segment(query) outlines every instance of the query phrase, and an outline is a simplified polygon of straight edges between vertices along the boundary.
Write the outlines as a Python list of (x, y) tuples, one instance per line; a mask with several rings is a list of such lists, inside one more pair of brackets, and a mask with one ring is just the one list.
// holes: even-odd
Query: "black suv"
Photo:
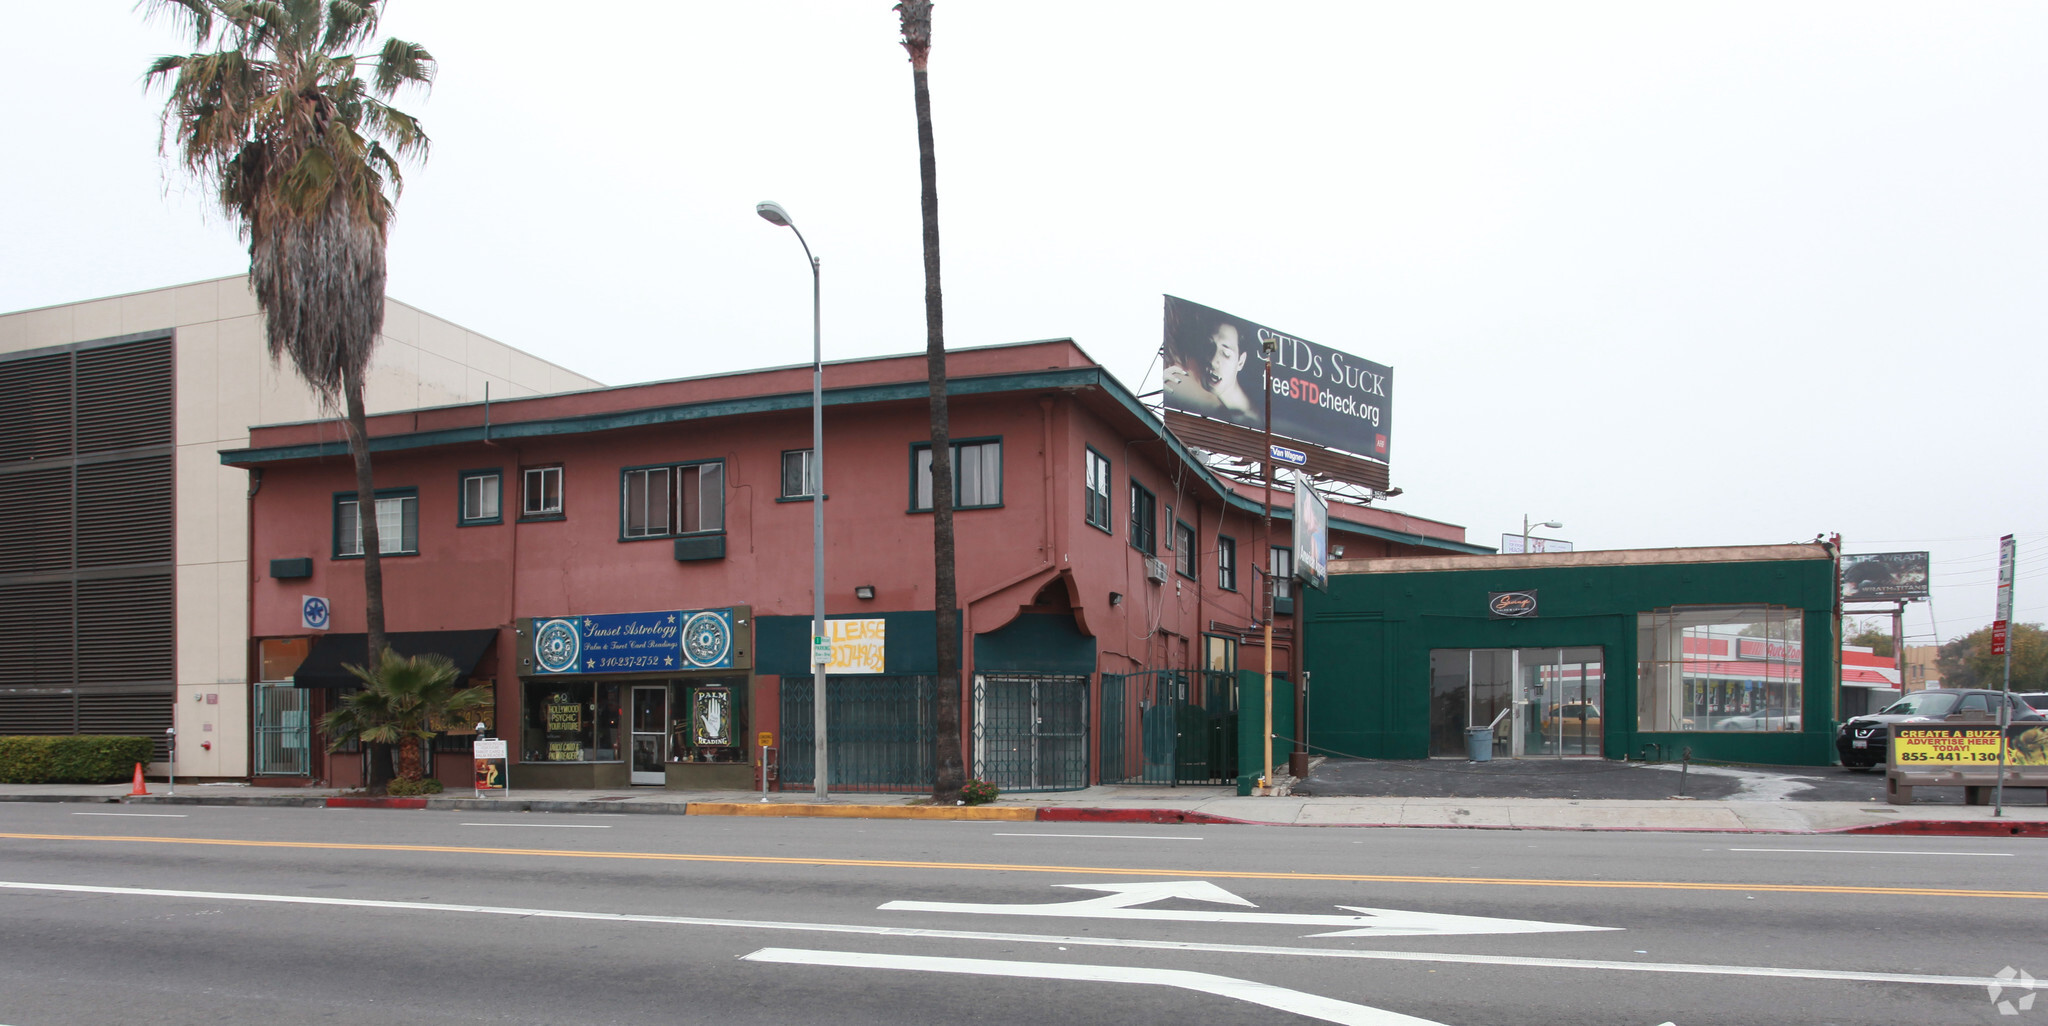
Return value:
[(2021, 699), (2021, 695), (1989, 690), (1928, 689), (1911, 693), (1876, 713), (1857, 716), (1843, 723), (1838, 730), (1836, 745), (1842, 766), (1853, 768), (1870, 768), (1887, 763), (1890, 724), (1940, 721), (1950, 718), (1996, 719), (2000, 701), (2010, 701), (2012, 721), (2040, 721), (2048, 718)]

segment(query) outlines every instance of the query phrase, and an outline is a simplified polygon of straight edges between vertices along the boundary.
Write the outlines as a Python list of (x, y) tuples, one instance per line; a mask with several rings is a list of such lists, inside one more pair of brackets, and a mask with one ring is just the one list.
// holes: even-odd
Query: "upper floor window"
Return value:
[(1271, 550), (1271, 561), (1270, 566), (1273, 579), (1273, 596), (1276, 601), (1288, 601), (1291, 597), (1291, 581), (1293, 570), (1293, 555), (1291, 547), (1273, 546)]
[(1182, 521), (1175, 520), (1174, 529), (1174, 545), (1176, 569), (1181, 575), (1191, 578), (1197, 578), (1195, 533), (1193, 527)]
[(1156, 553), (1157, 547), (1156, 528), (1158, 517), (1155, 495), (1133, 479), (1130, 483), (1130, 545), (1150, 555)]
[[(951, 442), (954, 509), (992, 508), (1002, 505), (1002, 452), (999, 438)], [(932, 455), (929, 442), (912, 446), (913, 466), (913, 512), (933, 509)]]
[[(378, 490), (375, 502), (380, 555), (409, 555), (418, 553), (418, 509), (416, 488)], [(357, 492), (337, 493), (334, 503), (334, 554), (337, 559), (364, 556), (363, 534)]]
[(788, 450), (782, 453), (782, 463), (780, 497), (785, 498), (809, 498), (818, 494), (818, 471), (814, 449)]
[(621, 537), (627, 539), (666, 537), (676, 535), (720, 532), (724, 530), (724, 461), (716, 460), (677, 465), (626, 468), (622, 473)]
[(1217, 583), (1219, 588), (1232, 591), (1237, 590), (1236, 571), (1236, 548), (1234, 539), (1227, 536), (1219, 536), (1217, 551)]
[(523, 472), (522, 505), (521, 516), (525, 518), (560, 517), (564, 514), (563, 495), (563, 468), (559, 465), (525, 468)]
[(501, 523), (502, 475), (497, 469), (465, 471), (460, 475), (459, 522), (461, 526)]
[(1111, 480), (1109, 460), (1091, 447), (1086, 449), (1086, 464), (1085, 519), (1087, 523), (1105, 531), (1111, 531)]

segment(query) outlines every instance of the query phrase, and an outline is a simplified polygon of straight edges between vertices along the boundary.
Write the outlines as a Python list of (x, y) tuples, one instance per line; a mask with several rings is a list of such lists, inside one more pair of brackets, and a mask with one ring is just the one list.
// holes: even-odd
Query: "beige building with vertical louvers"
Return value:
[[(251, 775), (251, 656), (247, 638), (249, 574), (247, 506), (252, 474), (220, 465), (219, 450), (247, 446), (250, 426), (312, 419), (325, 414), (288, 365), (274, 365), (266, 353), (261, 316), (244, 275), (0, 315), (0, 734), (121, 733), (161, 736), (177, 727), (177, 771), (181, 776), (237, 778)], [(374, 412), (591, 388), (600, 383), (388, 298), (385, 321), (369, 376), (365, 403)]]

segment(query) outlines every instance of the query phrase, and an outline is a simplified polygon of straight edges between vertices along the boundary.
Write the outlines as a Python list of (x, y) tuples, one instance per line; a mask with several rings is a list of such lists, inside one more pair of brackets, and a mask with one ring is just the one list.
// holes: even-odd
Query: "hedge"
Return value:
[(153, 739), (145, 737), (108, 735), (74, 735), (70, 736), (0, 736), (0, 783), (115, 783), (131, 780), (135, 764), (153, 760)]

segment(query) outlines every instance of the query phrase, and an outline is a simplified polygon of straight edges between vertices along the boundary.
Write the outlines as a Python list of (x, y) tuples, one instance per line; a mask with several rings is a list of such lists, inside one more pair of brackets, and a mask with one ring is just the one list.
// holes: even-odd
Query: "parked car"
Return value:
[(2048, 715), (2048, 692), (2034, 692), (2032, 693), (2020, 693), (2016, 696), (2024, 701), (2036, 710)]
[(2022, 700), (2020, 695), (1981, 689), (1928, 689), (1909, 694), (1876, 713), (1861, 715), (1844, 722), (1838, 730), (1836, 745), (1841, 763), (1849, 768), (1869, 768), (1885, 764), (1888, 758), (1889, 724), (1934, 722), (1953, 718), (1996, 718), (1999, 702), (2010, 701), (2012, 721), (2048, 721), (2048, 717)]
[(1732, 715), (1718, 721), (1714, 724), (1714, 729), (1725, 731), (1754, 731), (1777, 730), (1795, 732), (1801, 730), (1802, 717), (1798, 714), (1785, 715), (1781, 713), (1769, 715)]
[(1548, 709), (1542, 719), (1541, 728), (1544, 734), (1573, 739), (1599, 738), (1602, 730), (1602, 716), (1600, 708), (1595, 704), (1587, 702), (1566, 702)]

